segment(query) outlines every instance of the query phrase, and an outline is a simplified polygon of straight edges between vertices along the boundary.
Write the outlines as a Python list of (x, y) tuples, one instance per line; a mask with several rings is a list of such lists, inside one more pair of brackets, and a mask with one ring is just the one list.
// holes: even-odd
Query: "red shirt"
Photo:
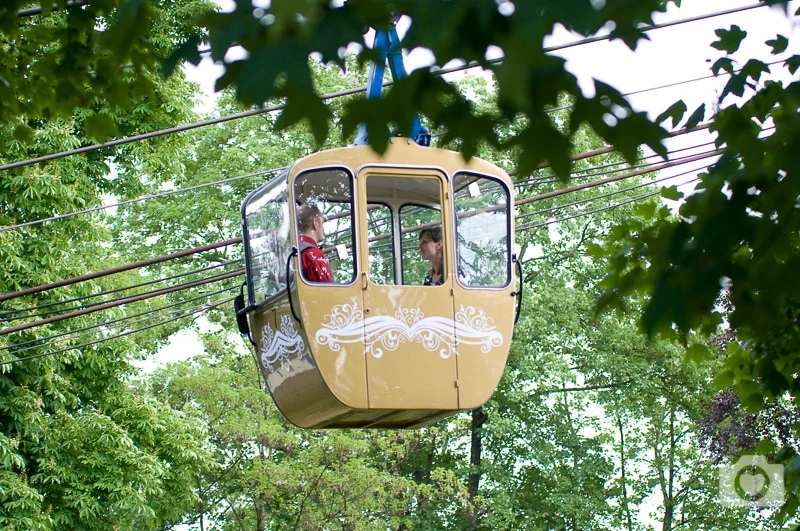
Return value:
[(304, 276), (307, 280), (315, 282), (332, 282), (332, 273), (327, 259), (313, 238), (304, 235), (300, 235), (299, 242), (301, 246), (300, 256), (301, 260), (301, 268)]

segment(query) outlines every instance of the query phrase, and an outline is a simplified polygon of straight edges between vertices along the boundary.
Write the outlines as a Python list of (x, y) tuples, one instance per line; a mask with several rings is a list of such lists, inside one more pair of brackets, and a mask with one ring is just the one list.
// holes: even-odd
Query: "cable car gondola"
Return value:
[[(414, 428), (460, 411), (479, 407), (491, 397), (502, 375), (510, 346), (515, 317), (516, 275), (513, 248), (513, 185), (508, 175), (496, 165), (473, 157), (467, 163), (458, 152), (423, 146), (411, 138), (393, 137), (382, 156), (363, 144), (314, 153), (298, 162), (247, 196), (242, 206), (246, 275), (246, 305), (243, 293), (236, 303), (238, 326), (256, 346), (260, 368), (279, 411), (295, 425), (305, 428)], [(304, 242), (299, 233), (298, 214), (310, 208), (320, 212), (326, 238), (319, 244), (329, 263), (331, 278), (323, 280), (301, 267)], [(442, 282), (437, 285), (423, 285), (429, 265), (419, 256), (419, 232), (432, 227), (442, 231)]]

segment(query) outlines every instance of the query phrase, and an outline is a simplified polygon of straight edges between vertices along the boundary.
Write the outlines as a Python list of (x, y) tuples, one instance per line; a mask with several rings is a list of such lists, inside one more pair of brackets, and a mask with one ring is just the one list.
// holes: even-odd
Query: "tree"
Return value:
[[(133, 363), (166, 341), (169, 327), (131, 337), (113, 338), (121, 326), (113, 321), (153, 306), (146, 301), (102, 314), (94, 313), (10, 333), (10, 328), (107, 301), (111, 290), (131, 290), (130, 286), (152, 279), (136, 272), (10, 298), (1, 302), (0, 378), (0, 525), (8, 529), (105, 528), (157, 528), (177, 523), (195, 500), (194, 479), (209, 459), (202, 427), (194, 418), (168, 408), (136, 390), (132, 382), (137, 370)], [(164, 81), (152, 68), (121, 68), (86, 31), (107, 45), (97, 13), (107, 14), (111, 4), (100, 2), (88, 8), (18, 18), (14, 1), (2, 5), (2, 90), (0, 138), (3, 164), (85, 146), (108, 136), (110, 126), (121, 136), (162, 127), (176, 119), (191, 119), (193, 90), (180, 75)], [(0, 284), (4, 295), (121, 264), (109, 243), (107, 226), (103, 214), (74, 216), (43, 224), (40, 219), (102, 205), (104, 193), (128, 199), (159, 183), (174, 157), (157, 161), (155, 153), (170, 155), (180, 148), (180, 138), (174, 137), (151, 144), (89, 153), (84, 156), (15, 168), (0, 173), (0, 259), (4, 272)], [(152, 40), (143, 47), (150, 53), (188, 36), (177, 11), (154, 6), (150, 10), (159, 20), (150, 25)], [(142, 172), (114, 176), (110, 168), (138, 167)], [(206, 4), (193, 2), (183, 5), (190, 11)], [(157, 63), (157, 53), (148, 65)]]
[(32, 120), (71, 119), (79, 110), (89, 138), (99, 142), (126, 133), (123, 124), (128, 120), (112, 110), (123, 110), (132, 117), (143, 110), (140, 106), (143, 99), (157, 96), (159, 62), (181, 41), (200, 36), (203, 31), (191, 23), (192, 18), (213, 9), (214, 3), (203, 0), (195, 0), (170, 7), (171, 2), (120, 2), (116, 0), (102, 0), (90, 2), (71, 2), (67, 0), (40, 3), (41, 9), (29, 8), (31, 3), (24, 0), (10, 0), (0, 5), (0, 29), (4, 51), (0, 69), (0, 120), (17, 141), (31, 142), (33, 133)]
[[(650, 296), (641, 316), (641, 326), (647, 334), (684, 335), (696, 330), (714, 334), (724, 322), (736, 336), (727, 346), (725, 366), (716, 381), (720, 388), (732, 386), (743, 406), (753, 413), (789, 396), (791, 409), (797, 408), (800, 334), (798, 315), (800, 284), (795, 281), (800, 247), (800, 216), (796, 215), (800, 188), (797, 159), (800, 85), (795, 81), (787, 84), (761, 79), (768, 69), (763, 62), (751, 58), (738, 71), (730, 58), (747, 35), (735, 26), (727, 30), (719, 29), (714, 47), (728, 54), (715, 61), (711, 71), (728, 73), (732, 76), (719, 98), (719, 109), (710, 128), (717, 133), (717, 145), (724, 150), (722, 157), (703, 175), (694, 193), (683, 199), (678, 218), (663, 210), (650, 220), (636, 220), (618, 227), (605, 252), (617, 258), (611, 262), (603, 305), (623, 306), (627, 297), (636, 292)], [(777, 458), (786, 465), (789, 498), (783, 510), (784, 515), (794, 513), (799, 503), (795, 469), (800, 459), (792, 445), (784, 444)], [(789, 40), (780, 35), (767, 42), (775, 55), (785, 51)], [(783, 64), (792, 75), (796, 72), (800, 59), (795, 55)], [(731, 311), (720, 310), (723, 290)], [(710, 350), (695, 348), (693, 355), (710, 356)], [(734, 96), (742, 98), (742, 103), (731, 102)]]

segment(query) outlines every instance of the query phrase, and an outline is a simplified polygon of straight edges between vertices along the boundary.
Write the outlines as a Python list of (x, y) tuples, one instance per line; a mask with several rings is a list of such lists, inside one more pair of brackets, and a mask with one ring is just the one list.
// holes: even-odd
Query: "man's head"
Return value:
[(300, 234), (310, 237), (318, 243), (324, 238), (324, 217), (319, 209), (315, 205), (306, 203), (298, 207), (297, 212), (297, 218), (298, 230)]

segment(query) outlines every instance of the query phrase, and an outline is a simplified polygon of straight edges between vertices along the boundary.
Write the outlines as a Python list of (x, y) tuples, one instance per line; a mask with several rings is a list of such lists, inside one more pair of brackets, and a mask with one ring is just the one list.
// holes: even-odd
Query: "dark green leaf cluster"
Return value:
[[(423, 113), (435, 128), (445, 130), (445, 142), (458, 139), (465, 155), (472, 156), (482, 142), (498, 149), (517, 151), (519, 172), (526, 174), (546, 161), (564, 178), (571, 167), (569, 155), (577, 129), (586, 123), (632, 161), (639, 145), (646, 144), (658, 153), (665, 154), (661, 141), (667, 133), (631, 107), (617, 90), (598, 82), (594, 97), (584, 97), (574, 76), (565, 70), (563, 60), (544, 53), (543, 40), (560, 24), (583, 35), (591, 35), (606, 27), (612, 27), (611, 38), (619, 38), (632, 48), (645, 36), (641, 25), (652, 23), (652, 13), (663, 11), (668, 2), (653, 0), (635, 3), (612, 0), (596, 7), (589, 3), (567, 6), (561, 1), (503, 3), (492, 0), (474, 0), (467, 2), (398, 0), (390, 3), (350, 0), (341, 7), (333, 7), (330, 2), (317, 0), (303, 3), (275, 3), (265, 9), (252, 9), (247, 2), (238, 2), (234, 11), (204, 15), (198, 22), (208, 29), (213, 58), (221, 62), (232, 47), (243, 46), (248, 56), (225, 62), (226, 72), (217, 80), (217, 88), (234, 87), (239, 100), (254, 106), (273, 98), (285, 99), (286, 107), (277, 125), (282, 128), (307, 119), (318, 145), (328, 139), (330, 115), (315, 92), (307, 59), (314, 54), (324, 62), (344, 67), (346, 47), (361, 40), (366, 27), (385, 27), (395, 14), (405, 14), (413, 21), (402, 45), (408, 49), (423, 48), (432, 51), (435, 65), (442, 66), (454, 60), (474, 63), (494, 72), (498, 83), (495, 111), (481, 111), (431, 71), (419, 70), (392, 87), (383, 102), (358, 100), (348, 103), (342, 123), (345, 138), (361, 123), (369, 124), (370, 145), (379, 152), (385, 149), (387, 131), (408, 128), (414, 113)], [(554, 128), (545, 111), (566, 93), (577, 101), (569, 119), (570, 127), (564, 131)], [(200, 61), (196, 51), (200, 38), (189, 39), (169, 58), (167, 72), (181, 60)], [(498, 137), (498, 126), (525, 116), (525, 127), (509, 138)], [(375, 60), (375, 52), (367, 47), (359, 55), (360, 62)], [(493, 48), (503, 52), (502, 62), (488, 60), (487, 54)]]
[[(765, 400), (780, 401), (788, 396), (794, 408), (800, 392), (800, 317), (800, 282), (796, 281), (800, 263), (800, 163), (797, 155), (800, 145), (800, 84), (796, 80), (784, 83), (763, 78), (770, 70), (762, 61), (750, 59), (738, 70), (728, 55), (715, 62), (711, 70), (731, 75), (720, 97), (720, 105), (730, 101), (731, 96), (743, 97), (742, 103), (725, 105), (714, 117), (711, 128), (717, 135), (716, 145), (724, 151), (720, 159), (701, 178), (701, 184), (681, 203), (678, 217), (663, 215), (655, 220), (631, 220), (619, 228), (607, 249), (611, 264), (604, 304), (618, 305), (636, 291), (650, 295), (640, 323), (648, 334), (701, 331), (713, 333), (723, 322), (723, 310), (717, 305), (723, 291), (731, 309), (724, 315), (737, 340), (727, 346), (725, 368), (716, 381), (721, 388), (732, 385), (742, 405), (754, 412), (765, 407)], [(735, 26), (728, 30), (718, 30), (714, 47), (728, 54), (737, 51), (746, 34)], [(800, 460), (788, 442), (780, 455), (792, 469)], [(788, 483), (791, 495), (783, 513), (790, 514), (797, 508), (797, 483)], [(776, 55), (786, 50), (786, 38), (780, 35), (767, 42)], [(797, 56), (786, 59), (783, 66), (793, 74), (799, 62)]]
[(179, 41), (200, 35), (200, 30), (190, 23), (199, 13), (213, 8), (213, 4), (204, 0), (185, 1), (179, 9), (165, 8), (172, 3), (162, 1), (144, 2), (137, 0), (99, 0), (68, 7), (69, 2), (42, 2), (41, 14), (18, 17), (18, 12), (31, 3), (20, 0), (9, 0), (0, 6), (0, 122), (15, 131), (14, 136), (18, 141), (32, 137), (27, 120), (54, 119), (69, 119), (77, 109), (86, 113), (83, 125), (88, 136), (98, 141), (104, 141), (123, 132), (118, 123), (108, 112), (116, 109), (133, 112), (138, 101), (154, 95), (157, 82), (154, 77), (160, 70), (160, 62)]

